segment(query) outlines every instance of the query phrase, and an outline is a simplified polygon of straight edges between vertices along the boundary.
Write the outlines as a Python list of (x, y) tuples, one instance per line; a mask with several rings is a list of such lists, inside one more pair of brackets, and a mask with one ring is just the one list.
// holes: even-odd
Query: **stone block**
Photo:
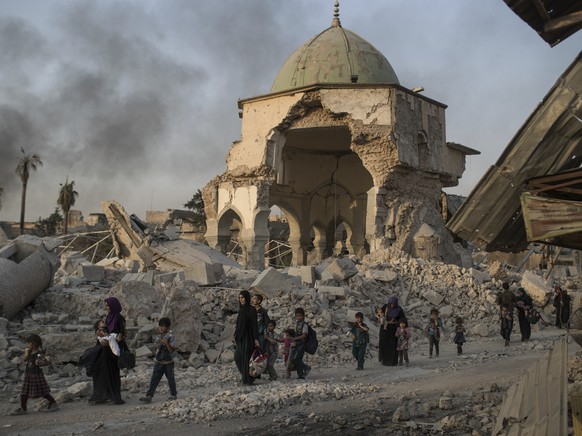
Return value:
[(230, 363), (234, 361), (234, 351), (232, 350), (223, 350), (223, 351), (220, 355), (220, 360), (219, 358), (220, 363)]
[(217, 360), (219, 356), (220, 352), (214, 349), (209, 349), (204, 352), (204, 356), (208, 362), (213, 363), (215, 363)]
[(300, 266), (298, 267), (290, 267), (287, 272), (287, 275), (294, 277), (298, 277), (300, 280), (300, 284), (308, 285), (309, 286), (314, 286), (316, 278), (315, 273), (315, 268), (311, 266)]
[(185, 280), (190, 280), (201, 286), (210, 286), (221, 285), (225, 282), (226, 278), (223, 265), (219, 263), (196, 262), (196, 263), (192, 265), (184, 270), (184, 276)]
[(77, 268), (78, 274), (81, 277), (90, 282), (99, 282), (103, 280), (105, 275), (105, 270), (103, 266), (96, 265), (91, 263), (87, 261), (84, 261), (79, 264)]
[(453, 314), (454, 310), (452, 306), (444, 306), (439, 309), (439, 314), (441, 318), (450, 318)]
[(444, 296), (441, 295), (436, 292), (431, 290), (427, 290), (421, 295), (434, 306), (438, 306), (444, 299)]
[(145, 345), (140, 347), (135, 350), (135, 354), (137, 358), (144, 357), (152, 356), (154, 354), (151, 349), (147, 346), (146, 347)]
[(331, 286), (320, 286), (317, 290), (317, 292), (326, 295), (330, 300), (341, 299), (345, 299), (348, 295), (347, 291), (343, 287)]
[(66, 388), (66, 391), (75, 397), (84, 397), (88, 396), (92, 394), (93, 387), (91, 382), (78, 382)]
[(181, 281), (179, 280), (175, 280), (181, 275), (178, 273), (181, 273), (182, 279), (182, 281), (185, 276), (183, 271), (175, 271), (173, 272), (163, 273), (159, 274), (154, 277), (154, 283), (155, 285), (164, 284), (170, 284), (176, 281)]
[(472, 277), (475, 284), (479, 285), (483, 284), (484, 280), (482, 272), (473, 268), (472, 267), (469, 271)]
[(77, 252), (65, 252), (61, 257), (61, 269), (65, 271), (68, 274), (73, 274), (78, 271), (78, 267), (81, 263), (89, 261), (83, 255)]
[(472, 334), (477, 336), (486, 337), (489, 335), (489, 329), (486, 323), (480, 323), (476, 325), (470, 330)]
[(398, 278), (398, 274), (394, 271), (390, 270), (378, 270), (370, 269), (365, 272), (366, 279), (389, 283), (394, 281)]
[(268, 297), (274, 297), (280, 292), (287, 292), (292, 289), (292, 285), (285, 276), (273, 268), (269, 267), (262, 271), (251, 285), (250, 288), (253, 292), (261, 294)]
[(544, 278), (536, 274), (532, 271), (527, 270), (529, 271), (525, 271), (522, 277), (521, 285), (525, 290), (528, 295), (532, 298), (534, 305), (539, 306), (544, 306), (545, 304), (548, 293), (551, 293), (550, 285)]
[(349, 278), (357, 274), (358, 272), (356, 266), (352, 260), (348, 258), (341, 258), (339, 259), (334, 259), (326, 269), (325, 272), (329, 272), (338, 283)]

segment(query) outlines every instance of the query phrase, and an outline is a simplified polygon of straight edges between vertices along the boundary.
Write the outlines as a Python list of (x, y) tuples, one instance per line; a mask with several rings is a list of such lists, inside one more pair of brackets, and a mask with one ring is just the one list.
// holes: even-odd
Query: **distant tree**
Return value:
[(192, 198), (188, 202), (184, 204), (184, 207), (193, 211), (194, 213), (194, 218), (192, 221), (193, 224), (198, 227), (206, 225), (206, 217), (204, 207), (204, 202), (202, 196), (201, 190), (199, 188), (194, 194)]
[(55, 208), (55, 211), (47, 218), (41, 218), (40, 216), (35, 224), (34, 233), (39, 236), (51, 236), (56, 234), (58, 229), (63, 222), (63, 218), (60, 214), (58, 208)]
[(27, 185), (31, 170), (36, 171), (38, 167), (43, 165), (43, 163), (37, 154), (27, 155), (21, 146), (22, 157), (18, 159), (16, 170), (16, 172), (20, 177), (22, 184), (21, 206), (20, 221), (20, 234), (23, 234), (24, 230), (25, 209)]
[(68, 227), (68, 223), (69, 213), (71, 208), (75, 203), (76, 199), (79, 195), (77, 191), (74, 190), (74, 181), (68, 182), (68, 176), (65, 183), (66, 184), (60, 184), (61, 187), (57, 201), (57, 203), (61, 208), (63, 212), (64, 218), (63, 233), (67, 235)]

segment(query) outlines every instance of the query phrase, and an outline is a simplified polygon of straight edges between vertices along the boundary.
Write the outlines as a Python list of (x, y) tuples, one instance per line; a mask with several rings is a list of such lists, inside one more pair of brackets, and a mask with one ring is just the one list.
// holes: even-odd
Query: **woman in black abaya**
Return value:
[[(120, 371), (118, 365), (118, 357), (112, 351), (107, 342), (102, 342), (100, 350), (96, 358), (92, 376), (93, 380), (93, 394), (89, 400), (90, 404), (102, 404), (111, 400), (114, 404), (124, 404), (125, 402), (121, 397), (121, 388)], [(116, 333), (120, 348), (125, 347), (125, 337), (126, 333), (125, 324), (125, 320), (121, 313), (122, 308), (120, 303), (116, 297), (110, 297), (104, 300), (108, 313), (105, 321), (108, 333)]]
[(396, 331), (401, 320), (405, 318), (404, 312), (399, 305), (397, 296), (393, 296), (389, 298), (388, 303), (382, 308), (384, 312), (385, 318), (384, 326), (381, 327), (380, 336), (380, 351), (379, 355), (382, 365), (389, 366), (396, 366), (398, 362), (397, 342)]
[(242, 376), (242, 383), (246, 385), (254, 384), (255, 378), (249, 375), (249, 361), (255, 347), (259, 347), (258, 334), (257, 316), (255, 308), (251, 304), (251, 299), (249, 291), (241, 291), (239, 295), (239, 312), (237, 318), (235, 332), (235, 341), (236, 345), (234, 358), (238, 369)]

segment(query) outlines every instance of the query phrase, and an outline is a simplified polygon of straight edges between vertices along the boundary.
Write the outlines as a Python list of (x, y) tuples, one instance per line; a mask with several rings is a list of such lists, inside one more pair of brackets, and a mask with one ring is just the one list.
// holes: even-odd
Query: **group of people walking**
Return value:
[[(270, 380), (277, 380), (278, 374), (274, 367), (278, 357), (279, 343), (284, 344), (283, 353), (287, 378), (296, 370), (298, 379), (305, 379), (312, 368), (303, 361), (310, 328), (306, 322), (304, 308), (295, 308), (294, 328), (288, 328), (281, 337), (275, 333), (276, 322), (270, 319), (267, 310), (262, 307), (263, 296), (257, 294), (251, 297), (249, 291), (241, 291), (238, 296), (239, 308), (234, 334), (235, 346), (234, 359), (244, 385), (251, 385), (261, 376), (250, 372), (250, 361), (256, 350), (269, 354), (265, 371)], [(128, 350), (126, 343), (126, 325), (119, 300), (113, 296), (104, 300), (107, 316), (95, 322), (96, 344), (93, 348), (87, 370), (93, 381), (93, 393), (89, 400), (90, 404), (102, 404), (108, 402), (122, 405), (120, 372), (118, 359), (122, 350)], [(385, 305), (376, 309), (376, 316), (379, 327), (378, 361), (385, 366), (408, 366), (411, 334), (405, 314), (396, 296), (391, 296)], [(43, 397), (48, 401), (45, 411), (58, 411), (58, 405), (51, 394), (42, 369), (47, 363), (40, 336), (33, 334), (28, 337), (24, 357), (26, 368), (21, 393), (20, 407), (11, 414), (20, 415), (27, 413), (27, 399)], [(531, 324), (539, 315), (534, 309), (531, 297), (520, 287), (513, 293), (506, 281), (499, 296), (500, 318), (500, 333), (508, 347), (513, 327), (514, 310), (517, 314), (522, 342), (531, 338)], [(139, 401), (150, 403), (163, 375), (167, 378), (171, 399), (177, 398), (173, 356), (176, 346), (175, 338), (170, 330), (171, 320), (162, 317), (159, 321), (159, 334), (154, 341), (155, 354), (153, 371), (148, 391)], [(369, 327), (365, 324), (363, 312), (357, 312), (350, 333), (352, 340), (352, 354), (357, 363), (357, 370), (364, 369), (366, 351), (370, 340)], [(441, 336), (445, 333), (438, 309), (433, 308), (424, 330), (429, 342), (429, 358), (439, 357)], [(553, 304), (556, 309), (556, 326), (560, 328), (568, 327), (571, 310), (571, 298), (566, 291), (555, 286)], [(462, 354), (462, 348), (465, 341), (465, 330), (462, 317), (455, 320), (454, 339), (458, 354)]]

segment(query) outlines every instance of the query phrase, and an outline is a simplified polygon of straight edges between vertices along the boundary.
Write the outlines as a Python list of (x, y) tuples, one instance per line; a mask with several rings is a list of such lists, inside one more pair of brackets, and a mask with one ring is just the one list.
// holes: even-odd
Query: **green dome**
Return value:
[(396, 74), (384, 55), (368, 42), (353, 32), (342, 28), (338, 18), (334, 20), (331, 26), (294, 51), (281, 68), (271, 88), (271, 92), (282, 91), (314, 84), (332, 83), (382, 84), (399, 84)]

